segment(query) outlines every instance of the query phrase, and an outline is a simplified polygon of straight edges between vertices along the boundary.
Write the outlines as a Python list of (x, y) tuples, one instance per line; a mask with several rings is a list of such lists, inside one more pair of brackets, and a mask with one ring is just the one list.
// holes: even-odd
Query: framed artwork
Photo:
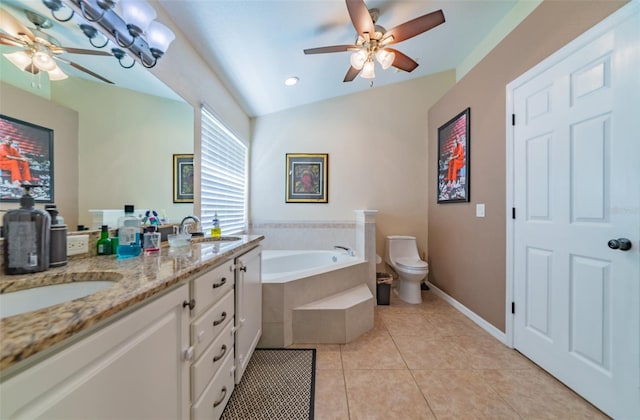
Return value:
[(328, 154), (286, 154), (286, 203), (328, 203)]
[(24, 191), (21, 185), (33, 185), (30, 191), (36, 202), (52, 203), (54, 200), (53, 131), (54, 130), (0, 114), (0, 201), (11, 202), (18, 202)]
[(438, 160), (437, 203), (469, 202), (469, 177), (470, 115), (470, 108), (467, 108), (442, 126), (438, 128)]
[(194, 199), (194, 177), (193, 154), (173, 154), (173, 203), (193, 203)]

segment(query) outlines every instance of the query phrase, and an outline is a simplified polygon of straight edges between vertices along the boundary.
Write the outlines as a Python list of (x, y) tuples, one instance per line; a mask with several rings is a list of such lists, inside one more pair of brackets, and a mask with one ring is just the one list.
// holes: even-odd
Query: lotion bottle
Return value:
[(20, 208), (8, 211), (3, 218), (4, 234), (5, 238), (4, 255), (5, 273), (9, 275), (14, 274), (23, 274), (44, 271), (48, 269), (50, 260), (50, 216), (47, 212), (34, 208), (35, 199), (30, 195), (30, 186), (24, 185), (25, 192), (20, 201)]

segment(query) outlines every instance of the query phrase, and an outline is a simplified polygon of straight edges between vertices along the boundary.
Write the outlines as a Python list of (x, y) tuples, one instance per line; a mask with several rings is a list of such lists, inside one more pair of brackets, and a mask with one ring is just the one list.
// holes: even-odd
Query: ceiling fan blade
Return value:
[(31, 40), (35, 40), (35, 35), (16, 18), (11, 14), (4, 9), (0, 7), (0, 29), (10, 35), (14, 37), (18, 37), (22, 34)]
[(429, 30), (445, 22), (443, 11), (439, 10), (434, 12), (427, 14), (406, 22), (395, 27), (386, 32), (383, 39), (383, 44), (388, 45), (400, 42), (413, 37)]
[(355, 50), (360, 49), (355, 45), (334, 45), (336, 46), (319, 47), (317, 48), (305, 49), (304, 52), (306, 54), (332, 53), (337, 52), (343, 52), (351, 50)]
[(4, 34), (5, 33), (0, 33), (0, 44), (3, 45), (11, 46), (26, 47), (27, 45), (26, 43), (21, 40), (10, 35)]
[(413, 71), (414, 69), (418, 67), (418, 63), (403, 53), (395, 49), (389, 48), (385, 48), (386, 51), (393, 52), (395, 56), (392, 66), (404, 71), (409, 72)]
[(354, 80), (360, 72), (362, 70), (359, 70), (355, 68), (352, 66), (351, 65), (349, 69), (347, 72), (343, 81), (344, 82), (350, 82)]
[(112, 56), (114, 55), (110, 52), (102, 51), (98, 50), (84, 49), (70, 47), (66, 47), (62, 46), (63, 47), (56, 48), (60, 50), (60, 53), (64, 53), (64, 52), (68, 53), (81, 54), (89, 55), (108, 56)]
[(373, 35), (375, 31), (375, 27), (367, 6), (366, 5), (363, 0), (346, 0), (346, 5), (353, 25), (359, 35), (366, 33)]
[(53, 56), (56, 60), (60, 61), (69, 65), (98, 79), (110, 84), (114, 84), (113, 82), (88, 69), (76, 63), (62, 58), (57, 56)]

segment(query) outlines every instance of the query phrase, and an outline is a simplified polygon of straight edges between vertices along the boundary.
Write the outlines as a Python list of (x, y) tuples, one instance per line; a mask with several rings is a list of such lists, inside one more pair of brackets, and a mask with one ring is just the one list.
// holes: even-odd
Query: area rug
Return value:
[(240, 383), (234, 390), (220, 419), (247, 419), (292, 420), (313, 419), (314, 413), (315, 371), (316, 349), (256, 349), (247, 367)]

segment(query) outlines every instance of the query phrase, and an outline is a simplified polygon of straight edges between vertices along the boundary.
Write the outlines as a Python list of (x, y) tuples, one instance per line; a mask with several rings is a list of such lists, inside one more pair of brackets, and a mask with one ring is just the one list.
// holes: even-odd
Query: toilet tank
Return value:
[(417, 248), (416, 238), (411, 236), (394, 236), (386, 236), (385, 253), (385, 262), (390, 263), (390, 262), (402, 257), (407, 258), (415, 258), (416, 260), (420, 260)]

